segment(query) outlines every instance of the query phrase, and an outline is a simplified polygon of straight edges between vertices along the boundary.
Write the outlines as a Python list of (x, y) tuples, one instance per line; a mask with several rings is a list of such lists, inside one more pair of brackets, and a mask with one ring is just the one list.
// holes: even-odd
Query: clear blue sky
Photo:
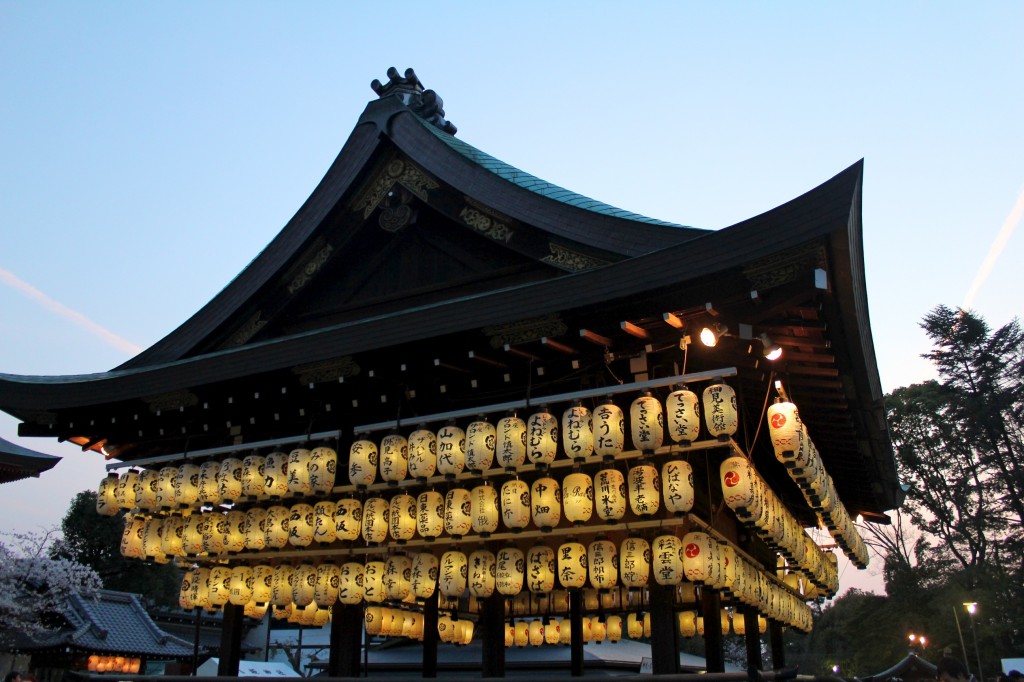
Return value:
[[(961, 305), (1024, 191), (1024, 4), (1017, 2), (718, 3), (496, 2), (427, 3), (259, 2), (0, 2), (0, 373), (69, 374), (105, 371), (162, 337), (204, 304), (267, 244), (307, 197), (334, 158), (388, 67), (411, 68), (440, 96), (462, 139), (509, 163), (579, 193), (649, 216), (704, 228), (722, 228), (786, 202), (865, 157), (864, 222), (867, 278), (875, 343), (885, 390), (928, 378), (927, 342), (916, 323), (935, 304)], [(14, 420), (0, 415), (0, 436), (66, 459), (41, 479), (3, 486), (0, 515), (8, 527), (24, 529), (57, 524), (74, 492), (94, 486), (103, 473), (96, 457), (50, 441), (17, 439)], [(995, 326), (1020, 314), (1024, 282), (1024, 236), (1011, 233), (972, 304)]]

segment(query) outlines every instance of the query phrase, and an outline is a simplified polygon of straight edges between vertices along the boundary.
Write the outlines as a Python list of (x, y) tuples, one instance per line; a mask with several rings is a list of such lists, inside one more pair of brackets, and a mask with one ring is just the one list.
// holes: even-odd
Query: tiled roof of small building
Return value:
[(0, 438), (0, 483), (12, 482), (30, 477), (38, 477), (41, 473), (50, 469), (60, 461), (60, 457), (34, 451), (15, 444)]

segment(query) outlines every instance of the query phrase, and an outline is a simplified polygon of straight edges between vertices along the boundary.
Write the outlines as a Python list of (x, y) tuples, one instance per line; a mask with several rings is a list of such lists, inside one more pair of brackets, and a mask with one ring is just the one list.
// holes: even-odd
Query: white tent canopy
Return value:
[[(267, 662), (242, 660), (239, 664), (238, 677), (299, 677), (298, 673), (287, 663), (273, 661)], [(197, 676), (215, 676), (218, 674), (219, 658), (210, 658), (197, 669)]]

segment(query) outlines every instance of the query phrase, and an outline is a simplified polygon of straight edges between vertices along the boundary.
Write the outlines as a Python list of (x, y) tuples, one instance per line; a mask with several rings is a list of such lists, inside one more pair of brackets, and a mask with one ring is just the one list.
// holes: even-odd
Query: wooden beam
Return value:
[(547, 337), (541, 337), (541, 344), (566, 354), (573, 355), (577, 354), (577, 351), (573, 348), (567, 345)]
[(677, 329), (681, 329), (685, 326), (683, 320), (671, 312), (663, 313), (663, 320), (669, 325)]
[(591, 330), (582, 327), (579, 331), (579, 336), (584, 339), (594, 344), (607, 348), (611, 347), (612, 343), (610, 339)]
[(644, 329), (628, 321), (620, 321), (620, 328), (627, 333), (637, 338), (644, 339), (650, 338), (648, 332)]
[(508, 368), (507, 364), (479, 354), (472, 350), (467, 353), (469, 358), (488, 365), (501, 368)]
[(523, 350), (514, 347), (509, 344), (504, 344), (503, 348), (504, 351), (516, 356), (532, 361), (540, 361), (541, 357)]

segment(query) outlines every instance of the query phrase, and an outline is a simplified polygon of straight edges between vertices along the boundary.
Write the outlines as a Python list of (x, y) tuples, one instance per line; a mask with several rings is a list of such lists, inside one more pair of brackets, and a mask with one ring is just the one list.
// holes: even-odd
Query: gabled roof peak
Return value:
[(404, 77), (399, 75), (398, 70), (394, 67), (390, 67), (387, 72), (389, 80), (385, 85), (375, 78), (371, 83), (371, 87), (381, 99), (391, 96), (396, 96), (411, 110), (421, 118), (448, 134), (455, 135), (457, 128), (444, 118), (443, 101), (433, 90), (425, 90), (422, 83), (418, 78), (412, 68), (406, 69)]

